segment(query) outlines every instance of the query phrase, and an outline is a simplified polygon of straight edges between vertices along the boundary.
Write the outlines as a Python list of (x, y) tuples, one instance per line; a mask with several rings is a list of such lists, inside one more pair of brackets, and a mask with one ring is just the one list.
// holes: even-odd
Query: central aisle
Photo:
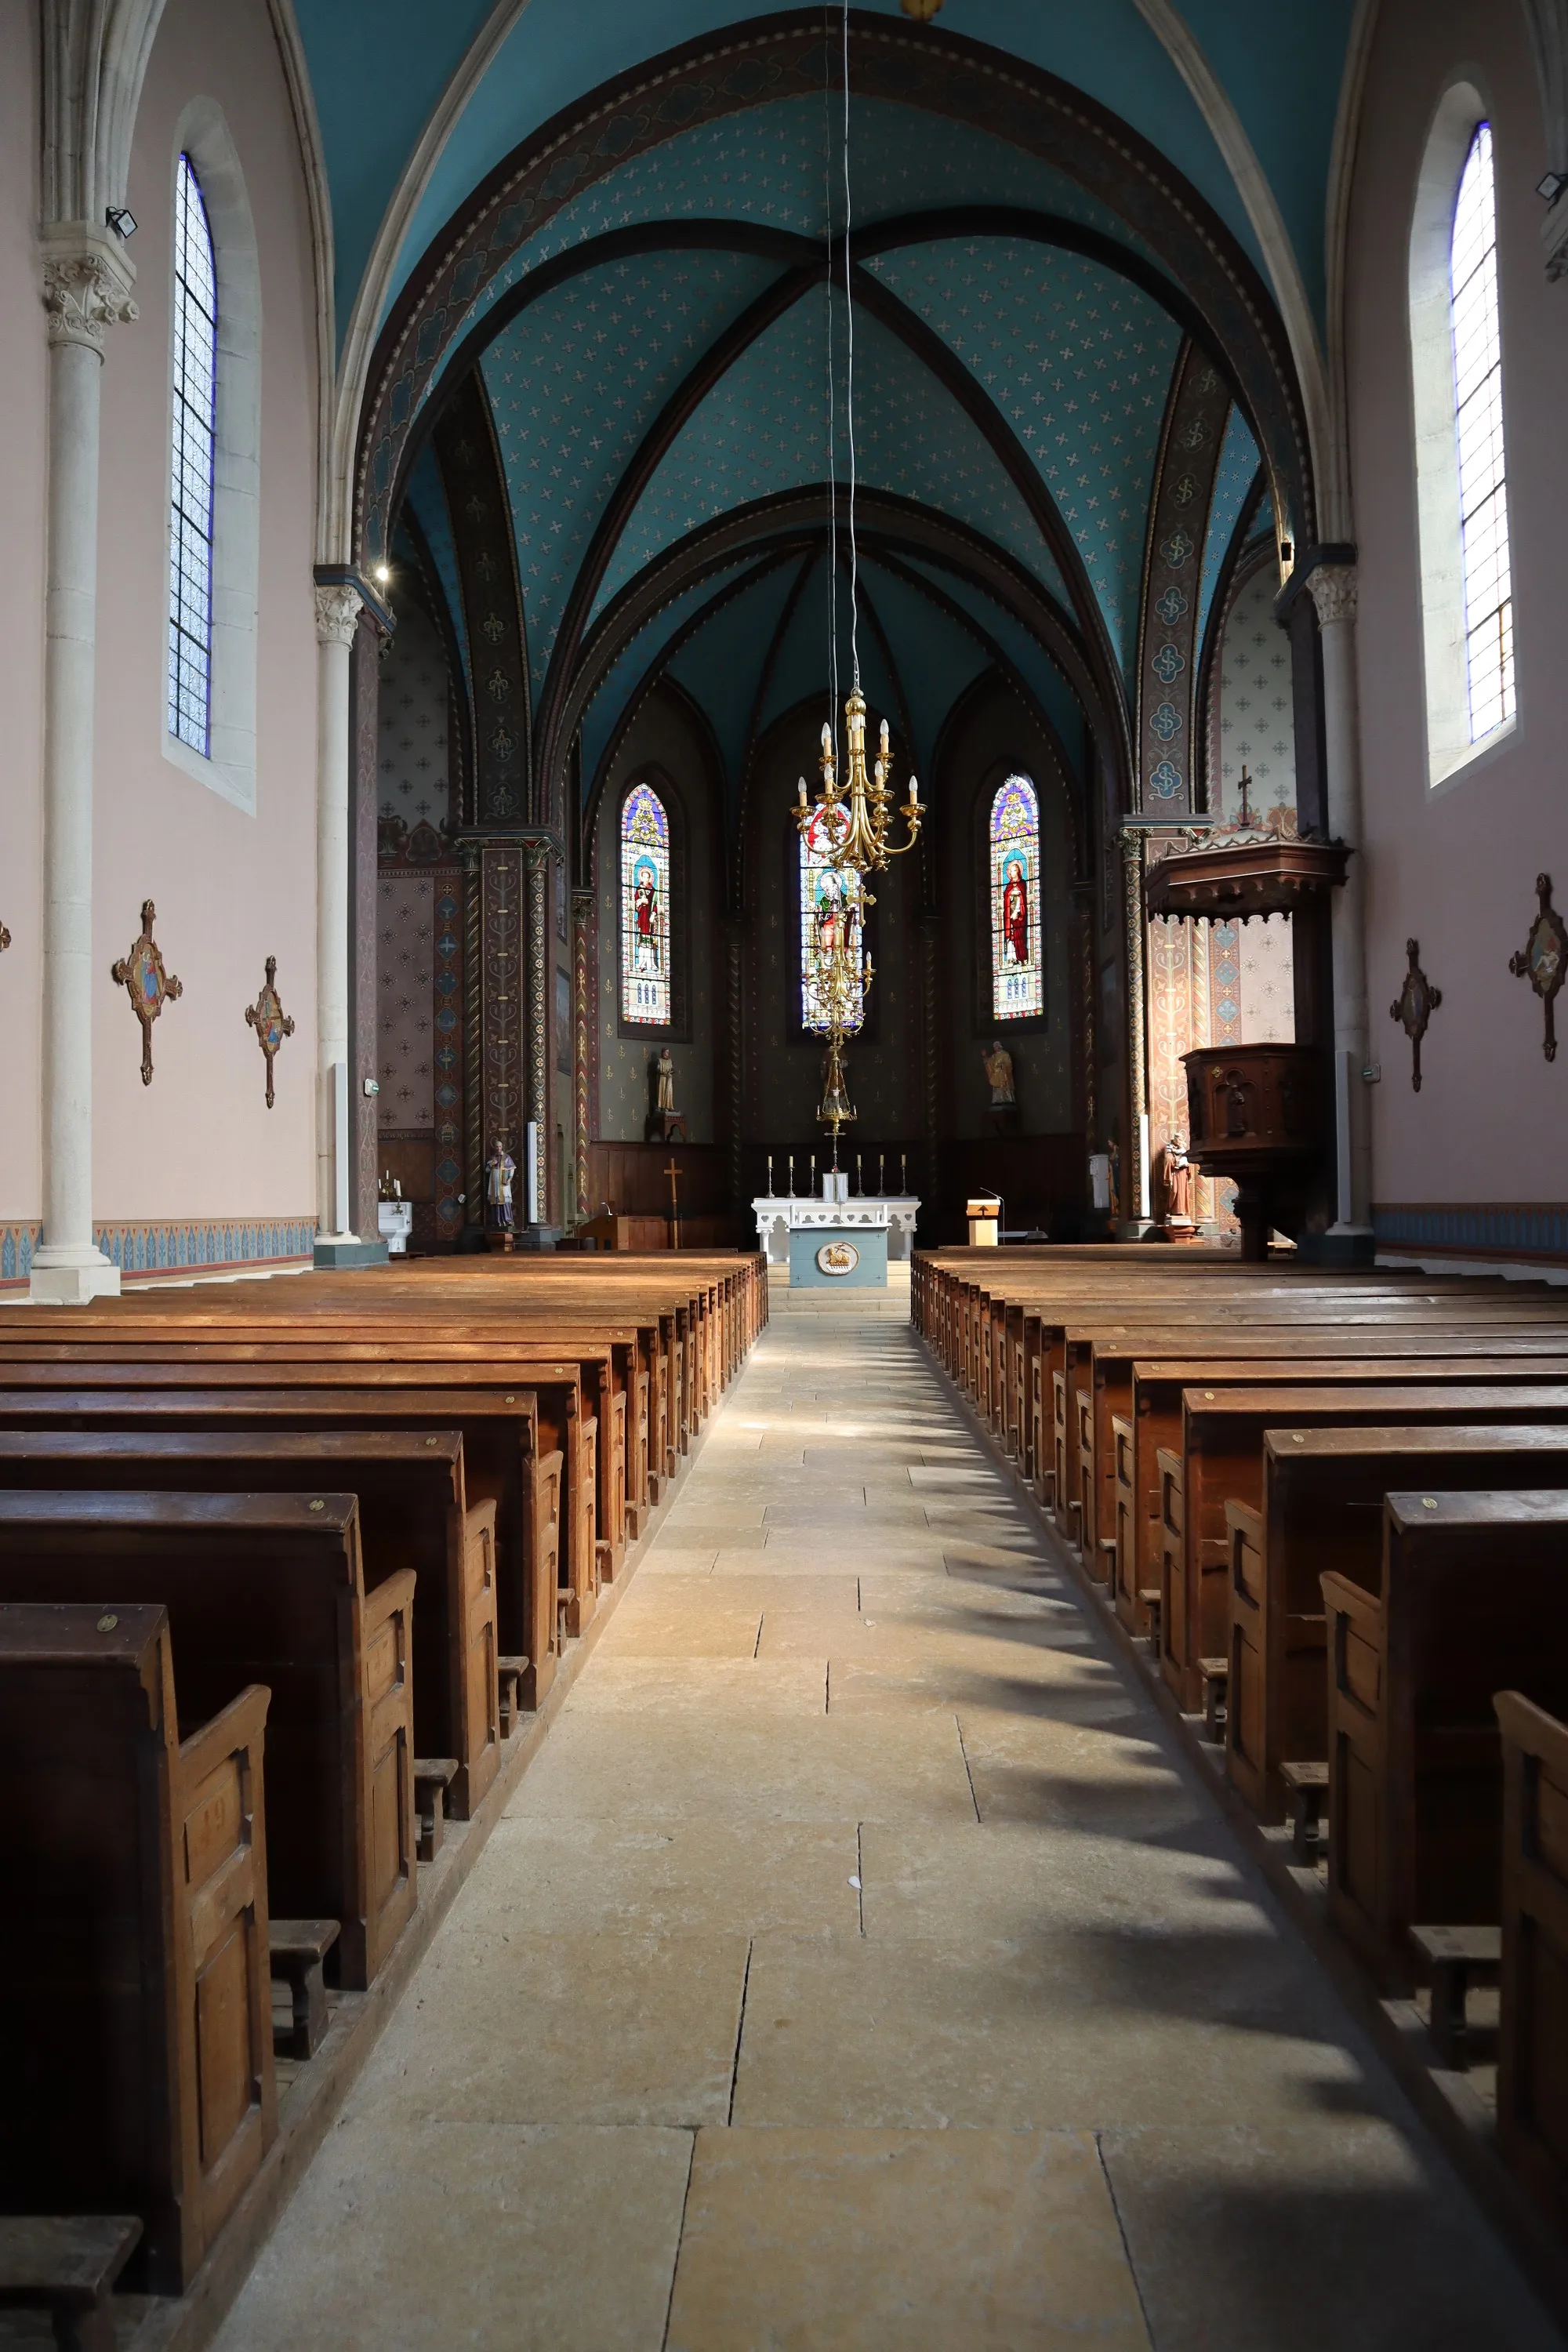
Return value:
[(1056, 2347), (1175, 2352), (1535, 2352), (1558, 2341), (1436, 2158), (1184, 1767), (907, 1325), (780, 1315), (731, 1393), (590, 1659), (219, 2338), (221, 2352), (280, 2352), (310, 2343), (386, 2352), (801, 2352)]

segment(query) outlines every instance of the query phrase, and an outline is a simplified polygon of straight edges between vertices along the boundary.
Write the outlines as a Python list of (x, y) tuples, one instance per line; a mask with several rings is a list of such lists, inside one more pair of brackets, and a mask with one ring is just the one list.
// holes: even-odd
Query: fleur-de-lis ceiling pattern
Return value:
[(1071, 533), (1124, 671), (1135, 656), (1137, 604), (1149, 489), (1180, 329), (1147, 295), (1077, 256), (996, 238), (907, 250), (874, 258), (868, 267), (940, 333), (1002, 408), (1038, 467)]
[[(1202, 625), (1238, 527), (1279, 497), (1302, 504), (1299, 394), (1258, 351), (1289, 351), (1268, 287), (1264, 253), (1292, 253), (1294, 320), (1321, 296), (1322, 205), (1350, 0), (1287, 0), (1262, 30), (1246, 0), (1177, 0), (1235, 117), (1220, 139), (1136, 0), (1020, 10), (1014, 0), (948, 0), (936, 46), (921, 52), (896, 0), (870, 0), (851, 24), (868, 89), (852, 97), (857, 465), (863, 495), (861, 670), (909, 740), (901, 759), (926, 766), (960, 695), (995, 668), (1058, 733), (1068, 765), (1087, 782), (1091, 740), (1117, 793), (1131, 793), (1132, 695), (1154, 480), (1172, 383), (1189, 336), (1237, 390), (1207, 509), (1183, 519)], [(398, 283), (426, 303), (375, 397), (392, 404), (366, 462), (383, 508), (401, 498), (467, 649), (456, 531), (431, 434), (447, 401), (478, 376), (496, 427), (526, 620), (536, 819), (557, 810), (573, 752), (586, 803), (639, 700), (667, 674), (705, 711), (731, 796), (741, 793), (755, 730), (825, 686), (827, 482), (848, 477), (837, 16), (818, 50), (803, 17), (754, 17), (728, 0), (666, 0), (652, 13), (613, 0), (531, 0), (462, 100), (377, 301), (396, 352)], [(372, 192), (411, 121), (408, 89), (427, 64), (443, 88), (478, 21), (476, 0), (456, 0), (436, 41), (412, 0), (387, 0), (370, 48), (399, 58), (397, 102), (360, 135), (336, 100), (323, 117), (344, 320), (374, 236)], [(297, 0), (308, 57), (336, 71), (363, 1)], [(1237, 131), (1250, 139), (1275, 210), (1268, 244), (1223, 158)], [(1167, 226), (1179, 214), (1215, 264), (1179, 259)], [(1067, 87), (1038, 105), (1036, 68)], [(729, 47), (677, 54), (721, 34)]]

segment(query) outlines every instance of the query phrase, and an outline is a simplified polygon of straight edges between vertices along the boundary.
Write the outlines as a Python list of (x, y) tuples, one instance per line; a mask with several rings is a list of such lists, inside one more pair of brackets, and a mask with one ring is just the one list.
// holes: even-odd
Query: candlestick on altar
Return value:
[(795, 1198), (794, 1159), (793, 1153), (788, 1156), (787, 1164), (789, 1198)]
[(907, 1196), (908, 1192), (907, 1179), (907, 1155), (900, 1152), (900, 1196)]
[(809, 1156), (808, 1182), (808, 1196), (815, 1199), (816, 1189), (816, 1163), (815, 1152)]
[(773, 1156), (769, 1153), (766, 1163), (767, 1171), (766, 1191), (768, 1198), (773, 1197)]
[(856, 1185), (858, 1194), (864, 1195), (864, 1188), (862, 1170), (862, 1155), (858, 1151), (856, 1159)]

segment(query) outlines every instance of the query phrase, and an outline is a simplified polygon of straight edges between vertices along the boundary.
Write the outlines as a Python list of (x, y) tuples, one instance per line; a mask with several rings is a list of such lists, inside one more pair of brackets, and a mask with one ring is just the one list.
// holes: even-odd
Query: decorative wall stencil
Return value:
[(1544, 1021), (1543, 1053), (1549, 1063), (1555, 1059), (1554, 1002), (1568, 970), (1568, 933), (1562, 917), (1552, 906), (1552, 885), (1551, 876), (1542, 872), (1535, 880), (1540, 908), (1523, 949), (1510, 958), (1509, 969), (1515, 976), (1527, 977), (1543, 1006)]
[(429, 874), (383, 873), (378, 881), (378, 951), (377, 955), (379, 1128), (384, 1132), (428, 1134), (436, 1123), (434, 1044), (437, 1005), (435, 988), (436, 898), (440, 886)]
[(1399, 996), (1390, 1007), (1391, 1017), (1401, 1024), (1410, 1040), (1412, 1050), (1412, 1088), (1419, 1093), (1422, 1084), (1421, 1055), (1422, 1044), (1432, 1013), (1442, 1004), (1442, 992), (1431, 985), (1419, 962), (1419, 941), (1413, 938), (1406, 941), (1408, 966)]
[(1142, 806), (1151, 813), (1177, 816), (1195, 807), (1194, 696), (1198, 667), (1199, 587), (1195, 558), (1220, 456), (1230, 402), (1229, 390), (1205, 352), (1189, 341), (1183, 344), (1170, 380), (1149, 512), (1147, 572), (1137, 677), (1138, 731)]
[[(1273, 616), (1278, 577), (1270, 542), (1265, 560), (1235, 588), (1223, 618), (1223, 639), (1212, 669), (1207, 803), (1209, 814), (1232, 827), (1289, 835), (1297, 832), (1297, 790), (1290, 642)], [(1244, 802), (1242, 774), (1248, 778)]]
[(474, 806), (454, 814), (460, 822), (509, 828), (526, 824), (530, 813), (531, 699), (528, 674), (525, 618), (507, 487), (484, 380), (476, 369), (458, 387), (434, 430), (433, 441), (449, 499), (461, 595), (473, 650)]
[(116, 984), (125, 987), (142, 1030), (142, 1079), (144, 1087), (153, 1081), (152, 1028), (167, 1002), (176, 1000), (184, 993), (181, 980), (166, 973), (162, 952), (151, 935), (155, 917), (155, 905), (150, 898), (142, 905), (142, 930), (126, 957), (116, 961), (110, 974)]
[(295, 1022), (283, 1012), (275, 985), (277, 958), (268, 955), (265, 967), (265, 981), (255, 1004), (246, 1007), (245, 1020), (254, 1030), (266, 1062), (266, 1106), (269, 1109), (275, 1106), (274, 1063), (282, 1041), (294, 1034)]

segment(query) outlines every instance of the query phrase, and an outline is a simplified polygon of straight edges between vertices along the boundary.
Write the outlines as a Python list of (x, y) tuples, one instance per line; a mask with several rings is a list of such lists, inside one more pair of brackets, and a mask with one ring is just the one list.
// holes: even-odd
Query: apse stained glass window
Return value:
[(992, 802), (988, 827), (993, 992), (993, 1016), (999, 1021), (1038, 1015), (1043, 1012), (1043, 975), (1041, 960), (1038, 805), (1035, 790), (1029, 779), (1016, 773), (1003, 782)]
[(1514, 668), (1510, 569), (1506, 492), (1492, 144), (1490, 125), (1483, 121), (1477, 128), (1459, 183), (1450, 247), (1450, 290), (1463, 562), (1464, 616), (1470, 741), (1477, 742), (1514, 716)]
[(216, 297), (215, 256), (205, 206), (189, 155), (180, 154), (175, 192), (173, 400), (167, 725), (170, 733), (205, 758), (210, 752), (213, 533), (216, 361)]
[(800, 841), (799, 862), (802, 1024), (807, 1030), (826, 1031), (830, 1020), (824, 978), (826, 959), (842, 950), (852, 964), (847, 1029), (852, 1034), (861, 1027), (864, 1016), (864, 982), (862, 978), (860, 877), (852, 868), (837, 869), (830, 861), (834, 839), (841, 836), (849, 821), (843, 808), (816, 811)]
[(621, 817), (621, 995), (623, 1018), (627, 1022), (668, 1027), (673, 1020), (669, 946), (670, 842), (668, 813), (657, 793), (646, 782), (638, 782), (626, 796)]

